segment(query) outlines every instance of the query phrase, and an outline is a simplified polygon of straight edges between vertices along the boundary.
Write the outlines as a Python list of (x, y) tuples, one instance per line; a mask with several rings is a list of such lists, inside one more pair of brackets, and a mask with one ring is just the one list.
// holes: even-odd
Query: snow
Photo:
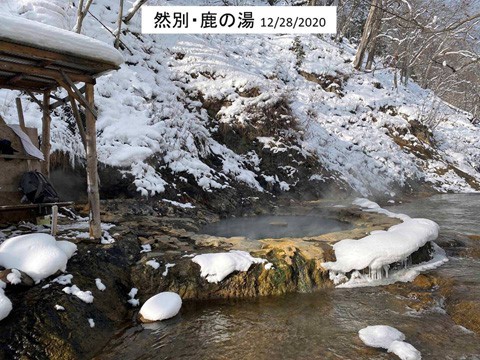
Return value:
[(37, 233), (17, 236), (8, 239), (0, 245), (0, 265), (6, 268), (15, 268), (26, 273), (37, 283), (47, 277), (54, 274), (58, 271), (65, 271), (68, 259), (72, 256), (76, 249), (76, 245), (68, 242), (56, 241), (55, 238), (47, 234)]
[(165, 266), (165, 270), (162, 274), (163, 277), (166, 277), (168, 275), (169, 269), (170, 268), (175, 266), (177, 264), (171, 263), (167, 263)]
[[(258, 180), (293, 190), (296, 182), (261, 170), (263, 154), (253, 152), (243, 153), (218, 139), (221, 125), (252, 125), (252, 109), (258, 109), (285, 98), (298, 129), (290, 128), (288, 136), (296, 140), (292, 145), (282, 137), (261, 133), (256, 140), (264, 152), (276, 153), (294, 149), (305, 158), (316, 159), (332, 181), (340, 182), (366, 197), (374, 193), (385, 194), (416, 181), (425, 181), (438, 191), (468, 192), (475, 190), (451, 168), (457, 168), (480, 181), (480, 127), (470, 123), (469, 116), (444, 103), (429, 90), (423, 89), (413, 82), (393, 88), (394, 70), (381, 68), (369, 73), (356, 72), (350, 64), (356, 49), (347, 42), (335, 43), (328, 37), (309, 35), (264, 35), (232, 36), (185, 35), (165, 36), (139, 35), (140, 11), (125, 28), (122, 40), (133, 52), (123, 51), (127, 63), (118, 71), (98, 78), (95, 97), (98, 110), (98, 155), (101, 162), (121, 169), (125, 175), (131, 175), (133, 184), (139, 193), (145, 196), (154, 195), (175, 187), (176, 183), (188, 181), (211, 193), (239, 182), (259, 191), (263, 190)], [(69, 2), (57, 0), (3, 0), (0, 4), (0, 14), (7, 18), (19, 15), (64, 29), (72, 29), (75, 22), (76, 10)], [(84, 160), (85, 154), (79, 134), (72, 131), (65, 119), (68, 115), (59, 107), (58, 113), (52, 114), (52, 151), (68, 152), (73, 163)], [(0, 112), (7, 121), (16, 117), (15, 98), (20, 95), (24, 100), (26, 124), (41, 129), (41, 116), (37, 107), (24, 95), (15, 92), (0, 91)], [(425, 119), (435, 102), (439, 121), (432, 130), (432, 138), (435, 148), (423, 142), (412, 131), (409, 121)], [(105, 43), (113, 43), (113, 37), (91, 17), (86, 16), (82, 32)], [(96, 15), (104, 24), (115, 24), (117, 14), (108, 0), (97, 0), (93, 6)], [(326, 91), (317, 83), (302, 76), (301, 71), (320, 79), (328, 75), (336, 78), (335, 88), (342, 96)], [(427, 159), (406, 147), (400, 147), (395, 139), (425, 147), (435, 155)], [(206, 103), (220, 104), (220, 111), (213, 118), (206, 110)], [(17, 29), (2, 21), (2, 34), (4, 28), (16, 36)], [(164, 5), (164, 0), (150, 0), (149, 5)], [(245, 96), (241, 94), (257, 89), (258, 96)], [(211, 4), (205, 0), (198, 0), (188, 5)], [(312, 182), (327, 178), (323, 174), (312, 178)], [(152, 163), (151, 159), (162, 159), (161, 166)], [(296, 49), (303, 49), (304, 55), (300, 60)], [(73, 41), (71, 45), (77, 52), (80, 47)], [(181, 4), (183, 0), (173, 0), (171, 5)]]
[(213, 253), (197, 255), (191, 260), (201, 266), (201, 276), (206, 278), (207, 281), (211, 283), (217, 283), (221, 281), (230, 274), (235, 271), (247, 272), (252, 264), (265, 263), (266, 259), (256, 258), (252, 257), (248, 252), (236, 250), (231, 250), (230, 252), (218, 253)]
[(11, 269), (11, 272), (7, 275), (7, 279), (9, 283), (14, 285), (16, 284), (20, 284), (22, 280), (21, 279), (21, 273), (16, 269)]
[(136, 288), (132, 288), (128, 294), (129, 298), (130, 299), (126, 301), (135, 307), (140, 305), (140, 301), (134, 297), (138, 294), (138, 289)]
[(151, 252), (152, 250), (151, 245), (149, 244), (144, 244), (146, 245), (141, 245), (142, 250), (139, 252), (142, 253)]
[[(0, 321), (7, 317), (13, 308), (10, 299), (5, 295), (3, 287), (0, 287)], [(5, 283), (2, 284), (5, 285)]]
[(267, 265), (266, 263), (264, 267), (266, 271), (267, 270), (273, 269), (273, 264), (271, 263), (267, 263)]
[(368, 346), (380, 348), (388, 349), (393, 341), (401, 341), (405, 340), (405, 335), (401, 332), (394, 328), (390, 326), (382, 325), (377, 325), (373, 326), (369, 326), (360, 330), (359, 335), (360, 339)]
[(63, 275), (56, 277), (58, 278), (53, 279), (52, 282), (55, 282), (61, 285), (67, 285), (71, 284), (71, 280), (73, 279), (73, 275), (69, 274), (65, 274), (67, 275)]
[(410, 344), (403, 341), (393, 341), (390, 345), (387, 350), (392, 353), (396, 354), (401, 360), (421, 360), (421, 353), (414, 347)]
[(189, 203), (182, 203), (166, 199), (163, 199), (161, 200), (175, 206), (186, 209), (192, 209), (196, 207), (192, 205), (192, 204), (188, 202)]
[(160, 263), (159, 263), (154, 259), (147, 261), (146, 264), (147, 265), (151, 266), (152, 268), (157, 269), (160, 267)]
[(88, 321), (90, 328), (94, 328), (95, 327), (95, 323), (93, 319), (92, 318), (88, 318)]
[[(409, 256), (427, 243), (435, 240), (438, 236), (439, 226), (429, 219), (413, 218), (403, 214), (396, 214), (383, 209), (377, 204), (366, 199), (357, 199), (353, 202), (367, 211), (373, 211), (402, 219), (403, 223), (392, 226), (386, 231), (381, 230), (372, 232), (367, 236), (358, 240), (348, 239), (341, 240), (333, 245), (336, 261), (323, 263), (323, 267), (330, 271), (330, 278), (337, 285), (344, 287), (371, 286), (400, 281), (412, 281), (420, 271), (430, 270), (443, 264), (447, 259), (444, 252), (438, 246), (434, 245), (435, 255), (430, 261), (389, 274), (390, 265), (399, 262), (406, 262)], [(368, 269), (368, 274), (359, 273), (363, 269)], [(344, 275), (352, 271), (350, 280)]]
[(15, 43), (58, 52), (79, 57), (96, 60), (118, 66), (124, 62), (122, 54), (111, 46), (83, 35), (68, 31), (44, 24), (19, 17), (0, 14), (0, 39), (11, 41)]
[(397, 355), (402, 360), (421, 360), (421, 353), (410, 344), (402, 340), (405, 340), (405, 334), (390, 326), (384, 325), (376, 325), (374, 326), (369, 326), (360, 330), (359, 335), (360, 339), (368, 346), (378, 348), (382, 348)]
[(92, 303), (94, 299), (93, 295), (92, 295), (91, 291), (82, 291), (75, 285), (70, 286), (72, 287), (66, 287), (62, 289), (64, 293), (73, 295), (77, 297), (81, 300), (86, 303)]
[(101, 279), (100, 278), (96, 278), (95, 281), (96, 286), (99, 291), (104, 291), (106, 290), (106, 286), (103, 284)]
[(328, 262), (323, 264), (326, 269), (336, 272), (341, 272), (345, 273), (355, 270), (360, 270), (368, 268), (372, 270), (380, 270), (385, 266), (403, 260), (428, 242), (436, 239), (438, 235), (438, 225), (431, 220), (418, 218), (406, 220), (400, 224), (392, 226), (386, 231), (376, 231), (370, 235), (358, 240), (345, 239), (333, 245), (337, 262)]
[(65, 311), (65, 308), (62, 306), (57, 304), (53, 307), (58, 311)]
[(144, 303), (139, 312), (142, 317), (147, 320), (152, 321), (159, 321), (171, 318), (177, 315), (181, 308), (182, 304), (181, 298), (178, 294), (171, 292), (162, 292), (150, 298)]

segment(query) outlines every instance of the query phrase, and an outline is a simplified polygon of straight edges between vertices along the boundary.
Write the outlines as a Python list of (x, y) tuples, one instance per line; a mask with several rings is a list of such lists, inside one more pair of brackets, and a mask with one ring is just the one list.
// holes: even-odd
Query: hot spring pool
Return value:
[(254, 240), (269, 238), (300, 237), (311, 237), (333, 232), (352, 229), (353, 225), (348, 223), (315, 215), (264, 215), (260, 216), (224, 219), (215, 223), (208, 224), (200, 229), (200, 233), (216, 236), (225, 237), (229, 237), (242, 236)]

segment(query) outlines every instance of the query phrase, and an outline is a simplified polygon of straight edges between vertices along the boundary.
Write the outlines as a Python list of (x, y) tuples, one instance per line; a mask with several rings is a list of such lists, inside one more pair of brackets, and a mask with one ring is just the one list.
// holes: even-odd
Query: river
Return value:
[[(397, 359), (385, 351), (365, 347), (358, 337), (358, 331), (366, 326), (383, 324), (393, 326), (405, 333), (406, 339), (420, 351), (423, 359), (480, 359), (480, 338), (463, 327), (456, 325), (443, 309), (441, 299), (427, 310), (417, 312), (407, 306), (408, 300), (405, 296), (380, 287), (373, 288), (337, 289), (322, 290), (311, 294), (294, 294), (278, 297), (269, 297), (246, 300), (216, 301), (186, 303), (177, 317), (163, 322), (146, 325), (138, 325), (128, 328), (111, 342), (99, 358), (104, 359), (299, 359)], [(480, 195), (439, 195), (433, 197), (387, 207), (392, 211), (405, 213), (411, 216), (429, 218), (438, 222), (442, 232), (461, 232), (480, 235), (480, 225), (478, 221), (480, 210)], [(449, 262), (436, 271), (458, 282), (468, 284), (468, 291), (480, 292), (480, 261), (461, 257), (451, 257)]]

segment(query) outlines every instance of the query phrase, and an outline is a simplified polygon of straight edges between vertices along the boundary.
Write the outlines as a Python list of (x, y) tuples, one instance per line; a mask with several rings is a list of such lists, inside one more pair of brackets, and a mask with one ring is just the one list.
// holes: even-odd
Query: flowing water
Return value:
[[(397, 359), (386, 351), (365, 347), (358, 338), (358, 330), (366, 326), (382, 324), (394, 326), (406, 334), (406, 339), (420, 351), (423, 359), (480, 359), (480, 338), (452, 321), (439, 304), (427, 311), (416, 312), (406, 306), (406, 299), (379, 287), (374, 288), (331, 289), (309, 294), (292, 294), (285, 296), (232, 301), (215, 301), (184, 304), (180, 315), (169, 320), (145, 326), (139, 325), (129, 328), (111, 343), (99, 358), (108, 359), (318, 359)], [(480, 195), (443, 195), (417, 201), (388, 208), (393, 211), (430, 218), (438, 222), (444, 230), (480, 234), (480, 226), (477, 222), (480, 206)], [(470, 291), (478, 292), (480, 288), (480, 262), (471, 259), (453, 258), (438, 271), (456, 281), (467, 283)]]

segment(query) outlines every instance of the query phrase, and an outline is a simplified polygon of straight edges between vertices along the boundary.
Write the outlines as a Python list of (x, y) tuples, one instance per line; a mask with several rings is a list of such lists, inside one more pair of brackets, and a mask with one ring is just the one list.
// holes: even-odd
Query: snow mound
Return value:
[(395, 354), (402, 360), (420, 360), (421, 358), (421, 353), (414, 347), (410, 344), (403, 341), (393, 341), (390, 345), (387, 351)]
[(15, 268), (27, 274), (37, 283), (43, 279), (54, 274), (58, 271), (65, 271), (68, 259), (73, 255), (77, 248), (75, 244), (70, 243), (63, 241), (56, 241), (55, 238), (47, 234), (37, 233), (18, 236), (8, 239), (0, 245), (0, 266), (7, 268)]
[[(323, 263), (324, 268), (330, 271), (330, 278), (337, 285), (347, 287), (374, 285), (382, 285), (385, 278), (391, 280), (389, 284), (396, 281), (412, 281), (419, 272), (435, 268), (448, 261), (443, 251), (436, 244), (432, 243), (435, 253), (433, 258), (429, 261), (415, 266), (415, 271), (407, 271), (411, 269), (397, 270), (389, 275), (390, 265), (401, 261), (406, 265), (410, 256), (420, 248), (438, 237), (439, 226), (431, 220), (420, 218), (411, 218), (407, 215), (393, 213), (382, 208), (377, 204), (366, 199), (357, 199), (353, 202), (367, 211), (372, 211), (401, 219), (403, 223), (392, 226), (388, 230), (373, 231), (367, 236), (358, 240), (348, 239), (343, 240), (333, 245), (336, 261)], [(368, 274), (361, 274), (361, 271), (368, 268)], [(345, 275), (351, 272), (350, 279)]]
[(0, 286), (0, 320), (2, 320), (8, 316), (12, 309), (12, 304), (9, 298), (4, 294), (4, 290)]
[(390, 326), (384, 325), (377, 325), (375, 326), (369, 326), (360, 330), (359, 335), (360, 339), (368, 346), (385, 349), (389, 352), (396, 354), (401, 360), (421, 360), (421, 353), (414, 347), (411, 344), (404, 342), (405, 336), (402, 332)]
[(405, 340), (405, 335), (401, 332), (394, 328), (390, 326), (384, 325), (378, 325), (374, 326), (369, 326), (360, 330), (359, 335), (360, 339), (368, 346), (380, 348), (388, 349), (393, 341), (401, 341)]
[(324, 267), (331, 271), (347, 273), (353, 270), (361, 270), (367, 268), (374, 270), (378, 270), (387, 265), (403, 260), (428, 242), (437, 239), (439, 227), (435, 222), (427, 219), (416, 218), (406, 220), (402, 223), (391, 227), (386, 231), (376, 231), (370, 235), (358, 240), (346, 239), (334, 244), (333, 248), (335, 252), (336, 262), (330, 262), (324, 263)]
[(182, 305), (181, 297), (177, 294), (172, 292), (162, 292), (148, 299), (140, 309), (140, 314), (145, 320), (152, 321), (158, 321), (168, 319), (173, 317), (177, 315)]
[(227, 253), (220, 253), (202, 254), (196, 256), (191, 260), (201, 266), (201, 276), (206, 278), (209, 283), (217, 283), (221, 281), (230, 274), (235, 271), (247, 271), (253, 263), (257, 264), (266, 262), (266, 259), (256, 258), (252, 257), (248, 252), (235, 250), (232, 250)]

